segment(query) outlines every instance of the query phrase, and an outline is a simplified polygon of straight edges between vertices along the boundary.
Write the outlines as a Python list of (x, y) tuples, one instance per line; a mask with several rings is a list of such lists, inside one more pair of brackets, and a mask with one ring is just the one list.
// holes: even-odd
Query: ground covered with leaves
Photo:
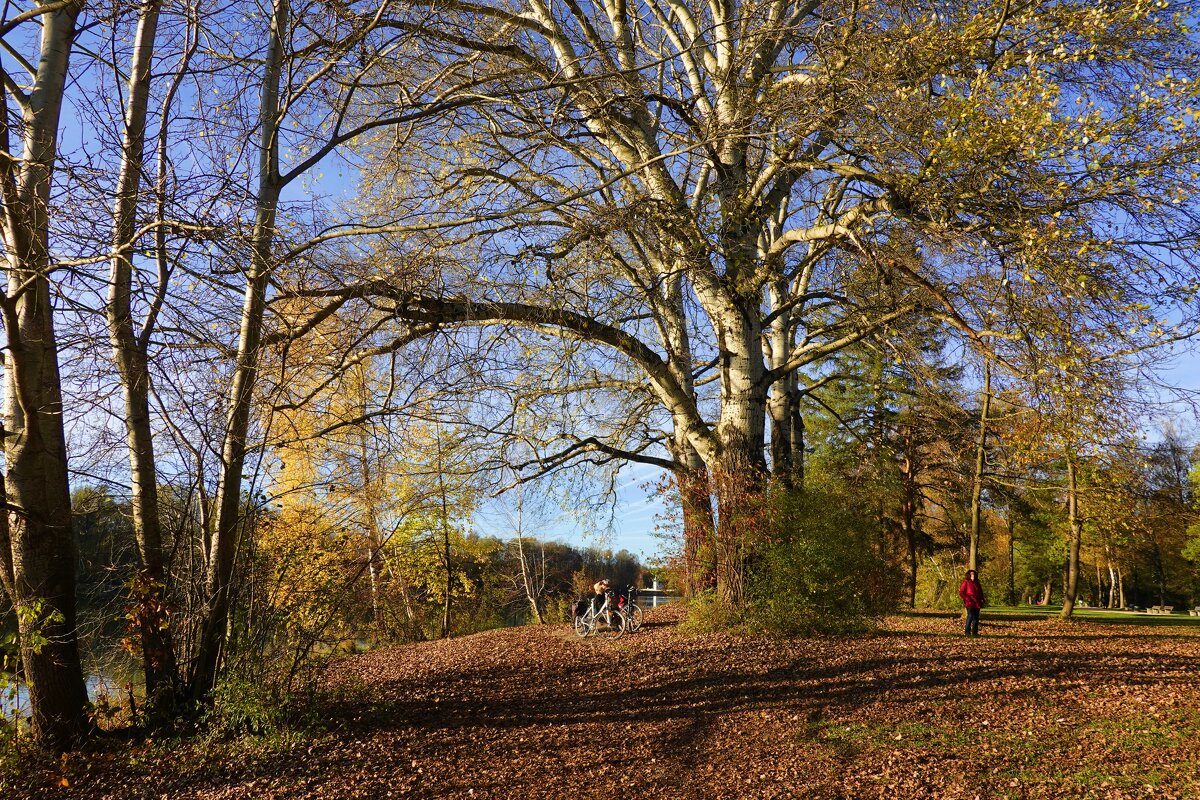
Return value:
[(31, 771), (17, 796), (36, 798), (570, 798), (1143, 798), (1200, 798), (1200, 624), (1128, 625), (984, 613), (983, 637), (963, 638), (957, 615), (921, 613), (891, 617), (877, 634), (849, 638), (782, 641), (679, 632), (679, 609), (656, 610), (642, 631), (613, 642), (578, 640), (565, 625), (498, 630), (464, 638), (392, 648), (338, 660), (329, 671), (318, 727), (303, 734), (227, 742), (111, 743)]

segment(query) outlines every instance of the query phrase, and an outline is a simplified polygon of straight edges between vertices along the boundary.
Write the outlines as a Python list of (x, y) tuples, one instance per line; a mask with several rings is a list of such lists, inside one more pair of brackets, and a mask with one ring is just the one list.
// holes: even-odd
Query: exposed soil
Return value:
[(890, 618), (879, 634), (854, 638), (777, 641), (715, 635), (687, 636), (677, 632), (678, 609), (657, 610), (640, 632), (611, 643), (576, 639), (566, 625), (499, 630), (457, 639), (392, 648), (340, 660), (330, 669), (330, 689), (345, 698), (328, 708), (326, 732), (267, 748), (181, 745), (177, 754), (126, 746), (71, 757), (53, 774), (41, 772), (23, 797), (52, 798), (614, 798), (897, 798), (1200, 797), (1200, 704), (1196, 667), (1200, 662), (1200, 625), (1159, 628), (984, 615), (983, 637), (965, 638), (955, 614), (911, 614)]

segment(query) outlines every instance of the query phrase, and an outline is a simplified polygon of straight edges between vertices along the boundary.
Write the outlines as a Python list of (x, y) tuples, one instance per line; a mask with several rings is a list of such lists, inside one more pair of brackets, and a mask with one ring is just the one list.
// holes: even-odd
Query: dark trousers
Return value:
[(978, 635), (979, 631), (980, 608), (966, 608), (966, 618), (965, 635)]

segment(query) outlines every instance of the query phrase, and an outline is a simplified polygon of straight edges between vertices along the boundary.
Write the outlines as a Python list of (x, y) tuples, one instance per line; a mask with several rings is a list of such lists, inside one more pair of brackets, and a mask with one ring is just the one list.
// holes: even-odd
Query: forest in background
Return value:
[[(255, 535), (247, 539), (246, 575), (239, 588), (239, 635), (250, 639), (232, 648), (240, 655), (234, 670), (242, 681), (285, 664), (291, 671), (280, 676), (278, 702), (310, 677), (302, 671), (314, 661), (335, 653), (355, 652), (385, 644), (467, 634), (502, 626), (563, 620), (571, 600), (588, 592), (596, 576), (609, 576), (614, 585), (642, 585), (644, 569), (632, 553), (541, 541), (516, 529), (516, 537), (503, 539), (442, 525), (435, 508), (425, 518), (411, 519), (373, 547), (355, 528), (326, 519), (323, 526), (315, 513), (302, 523), (289, 518), (289, 511), (258, 511)], [(89, 674), (101, 674), (112, 687), (140, 683), (137, 606), (131, 603), (131, 577), (138, 574), (138, 558), (129, 505), (104, 489), (86, 488), (72, 493), (79, 548), (77, 575), (79, 626)], [(186, 527), (170, 529), (166, 548), (174, 553), (171, 586), (186, 587), (201, 566), (188, 556), (190, 535)], [(197, 596), (180, 592), (169, 597), (173, 616), (180, 620), (195, 619)], [(183, 507), (167, 513), (179, 520), (189, 515)], [(186, 638), (186, 627), (175, 632)]]
[[(694, 624), (788, 633), (852, 630), (900, 605), (951, 605), (963, 569), (980, 568), (991, 600), (1100, 605), (1196, 605), (1195, 450), (1186, 427), (1161, 426), (1191, 408), (1159, 375), (1196, 334), (1200, 73), (1193, 4), (1166, 0), (1119, 2), (792, 0), (552, 3), (277, 0), (233, 6), (159, 0), (104, 5), (65, 1), (4, 4), (0, 170), (7, 287), (0, 300), (6, 343), (0, 574), (12, 627), (3, 655), (30, 691), (32, 736), (51, 751), (73, 747), (92, 731), (81, 646), (93, 587), (124, 607), (125, 640), (144, 677), (146, 725), (160, 725), (244, 693), (248, 674), (279, 701), (309, 661), (341, 643), (439, 637), (542, 612), (598, 569), (639, 577), (632, 558), (547, 544), (528, 520), (550, 498), (575, 513), (605, 516), (626, 464), (660, 469), (672, 582), (689, 600)], [(509, 505), (515, 544), (471, 531), (476, 508), (497, 495)]]

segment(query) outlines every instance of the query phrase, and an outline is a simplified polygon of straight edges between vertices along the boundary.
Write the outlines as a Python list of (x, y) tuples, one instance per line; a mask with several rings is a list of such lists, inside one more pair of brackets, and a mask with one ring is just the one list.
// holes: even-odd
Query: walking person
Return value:
[(959, 594), (966, 610), (966, 617), (965, 636), (979, 635), (980, 610), (986, 603), (982, 586), (978, 579), (976, 570), (967, 570), (966, 576), (959, 588)]

